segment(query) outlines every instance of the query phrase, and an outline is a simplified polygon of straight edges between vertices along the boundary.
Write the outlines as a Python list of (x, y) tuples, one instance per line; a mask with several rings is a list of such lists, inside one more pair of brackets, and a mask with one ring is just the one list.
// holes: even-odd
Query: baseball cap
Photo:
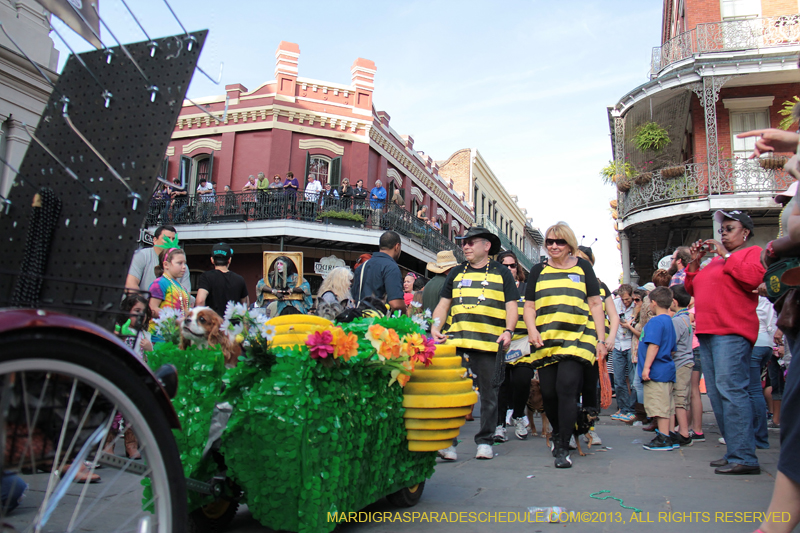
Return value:
[(233, 253), (232, 248), (226, 243), (222, 242), (217, 244), (212, 247), (212, 257), (219, 257), (227, 259), (232, 257)]
[(754, 223), (747, 213), (739, 210), (733, 210), (729, 211), (717, 210), (714, 214), (714, 221), (721, 224), (725, 218), (741, 222), (742, 226), (752, 232), (754, 228)]

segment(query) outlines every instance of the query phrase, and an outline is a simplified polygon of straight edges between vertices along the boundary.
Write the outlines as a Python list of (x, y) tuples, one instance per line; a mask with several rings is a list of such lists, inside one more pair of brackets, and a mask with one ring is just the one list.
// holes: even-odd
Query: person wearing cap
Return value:
[[(498, 402), (498, 392), (502, 375), (495, 379), (502, 361), (502, 349), (508, 348), (518, 320), (517, 302), (519, 294), (514, 277), (510, 270), (490, 257), (500, 252), (500, 239), (482, 226), (472, 226), (465, 236), (456, 238), (461, 241), (466, 261), (451, 270), (446, 279), (440, 295), (440, 300), (433, 313), (434, 323), (430, 329), (435, 342), (447, 342), (456, 346), (459, 353), (468, 364), (471, 371), (476, 375), (481, 402), (481, 425), (475, 437), (478, 459), (489, 459), (493, 457), (492, 447), (497, 418)], [(455, 445), (440, 451), (440, 456), (448, 460), (456, 460)], [(441, 330), (448, 321), (448, 317), (451, 322), (446, 336)]]
[[(748, 238), (752, 236), (754, 225), (747, 213), (738, 210), (726, 211), (719, 210), (714, 213), (714, 219), (720, 226), (721, 240), (699, 240), (690, 247), (692, 260), (687, 269), (685, 286), (690, 295), (695, 296), (696, 322), (696, 334), (700, 343), (701, 361), (709, 398), (719, 427), (727, 447), (725, 456), (711, 463), (717, 474), (734, 475), (761, 473), (755, 450), (756, 446), (753, 423), (753, 411), (747, 390), (750, 382), (750, 362), (752, 349), (757, 338), (759, 326), (756, 311), (758, 297), (756, 291), (766, 273), (760, 258), (762, 250), (757, 246), (746, 246)], [(710, 252), (717, 255), (701, 271), (700, 266), (705, 255)]]
[(436, 261), (427, 263), (427, 270), (434, 274), (433, 278), (427, 283), (423, 289), (423, 300), (422, 305), (424, 310), (429, 310), (432, 314), (439, 301), (441, 292), (448, 274), (452, 268), (459, 264), (451, 250), (445, 250), (437, 253)]
[(599, 284), (590, 262), (579, 257), (577, 240), (573, 231), (565, 222), (559, 222), (546, 231), (545, 244), (549, 258), (547, 262), (535, 265), (529, 274), (523, 315), (532, 347), (534, 368), (538, 369), (544, 408), (553, 427), (551, 446), (556, 468), (571, 468), (572, 462), (569, 453), (569, 444), (578, 415), (577, 402), (583, 383), (584, 365), (593, 365), (596, 359), (608, 356), (605, 341), (605, 320)]
[(208, 306), (223, 317), (229, 300), (249, 306), (249, 297), (246, 283), (243, 277), (236, 273), (229, 270), (233, 254), (232, 248), (227, 243), (220, 243), (212, 246), (211, 259), (214, 268), (201, 274), (198, 280), (198, 288), (195, 306)]

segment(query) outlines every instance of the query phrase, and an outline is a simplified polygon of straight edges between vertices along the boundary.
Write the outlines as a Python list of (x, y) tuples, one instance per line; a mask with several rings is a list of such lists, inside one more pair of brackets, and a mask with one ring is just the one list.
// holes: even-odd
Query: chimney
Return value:
[(239, 102), (239, 98), (242, 93), (248, 92), (246, 87), (240, 84), (233, 84), (231, 85), (226, 85), (225, 87), (227, 96), (229, 99), (229, 105), (237, 105)]
[(390, 116), (387, 112), (383, 111), (378, 111), (377, 114), (380, 120), (382, 125), (387, 126), (389, 125), (390, 120)]
[(281, 41), (276, 52), (276, 66), (275, 70), (276, 86), (276, 99), (286, 101), (295, 102), (295, 89), (298, 73), (298, 67), (300, 51), (298, 44)]
[(354, 106), (356, 110), (364, 110), (366, 113), (361, 114), (371, 114), (372, 110), (372, 94), (374, 90), (374, 79), (376, 71), (376, 67), (373, 61), (361, 58), (358, 58), (351, 68), (351, 74), (352, 84), (355, 88), (355, 97)]
[(413, 149), (414, 141), (413, 137), (409, 135), (401, 135), (401, 137), (404, 141), (407, 149), (413, 153)]

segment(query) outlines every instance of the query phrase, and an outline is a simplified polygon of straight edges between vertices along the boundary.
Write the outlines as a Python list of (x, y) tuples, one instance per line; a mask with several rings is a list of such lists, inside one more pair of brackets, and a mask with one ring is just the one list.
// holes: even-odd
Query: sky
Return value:
[[(187, 96), (191, 98), (223, 94), (225, 85), (239, 83), (251, 90), (274, 78), (275, 52), (280, 41), (296, 42), (300, 47), (299, 76), (350, 85), (350, 68), (357, 57), (373, 60), (377, 67), (373, 100), (376, 110), (389, 113), (394, 131), (415, 137), (414, 148), (442, 161), (461, 148), (477, 148), (508, 192), (519, 197), (519, 204), (542, 231), (559, 221), (567, 221), (583, 244), (592, 244), (597, 261), (595, 271), (613, 290), (623, 272), (608, 201), (616, 197), (614, 187), (602, 184), (598, 172), (613, 157), (606, 109), (626, 93), (647, 80), (652, 47), (660, 45), (661, 1), (647, 0), (474, 2), (465, 0), (384, 2), (367, 1), (277, 2), (266, 0), (169, 0), (181, 23), (190, 31), (209, 29), (209, 36), (199, 64), (215, 81), (196, 71)], [(183, 33), (163, 0), (126, 0), (151, 38)], [(122, 43), (146, 39), (120, 0), (100, 0), (100, 16)], [(76, 52), (90, 50), (90, 45), (55, 21), (56, 28)], [(51, 34), (63, 65), (70, 50), (55, 34)], [(117, 44), (105, 30), (102, 39), (110, 46)], [(223, 64), (220, 85), (214, 84)]]

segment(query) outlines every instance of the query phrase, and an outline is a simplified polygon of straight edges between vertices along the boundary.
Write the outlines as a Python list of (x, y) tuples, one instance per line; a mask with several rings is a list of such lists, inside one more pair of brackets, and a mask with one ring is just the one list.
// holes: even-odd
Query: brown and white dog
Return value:
[(208, 307), (197, 307), (190, 310), (183, 320), (180, 329), (181, 340), (180, 348), (184, 349), (192, 344), (200, 346), (213, 346), (219, 344), (224, 356), (226, 367), (236, 367), (241, 350), (240, 345), (225, 332), (220, 330), (223, 320), (215, 311)]

